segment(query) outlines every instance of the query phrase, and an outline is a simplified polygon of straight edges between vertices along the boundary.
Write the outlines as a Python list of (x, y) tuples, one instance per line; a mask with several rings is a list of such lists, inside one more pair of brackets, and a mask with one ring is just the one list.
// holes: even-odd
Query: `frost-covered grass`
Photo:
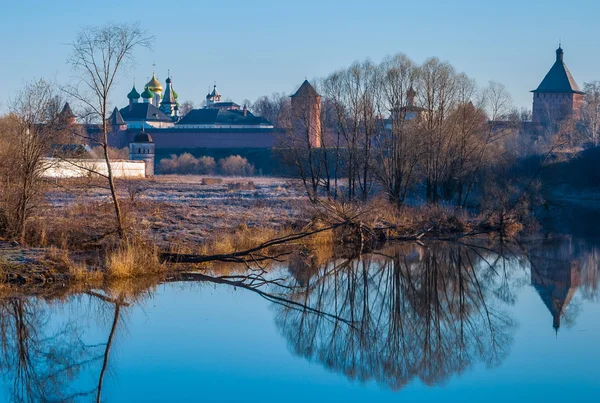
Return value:
[[(218, 242), (222, 238), (236, 234), (241, 226), (247, 228), (246, 233), (249, 237), (253, 230), (272, 229), (276, 231), (289, 226), (303, 217), (306, 200), (302, 192), (294, 183), (282, 178), (248, 177), (214, 177), (165, 175), (143, 180), (122, 180), (117, 183), (124, 213), (130, 226), (144, 233), (162, 248), (182, 248), (192, 251), (200, 249), (207, 242)], [(80, 239), (99, 235), (113, 227), (109, 190), (83, 182), (69, 181), (55, 185), (47, 195), (48, 205), (44, 216), (35, 218), (32, 223), (37, 222), (36, 231), (42, 229), (44, 241), (62, 247), (75, 243)]]

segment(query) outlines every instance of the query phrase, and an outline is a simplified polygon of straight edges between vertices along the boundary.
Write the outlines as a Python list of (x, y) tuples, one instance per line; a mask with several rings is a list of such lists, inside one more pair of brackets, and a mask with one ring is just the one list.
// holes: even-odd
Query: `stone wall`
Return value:
[[(53, 158), (48, 158), (43, 161), (44, 169), (43, 177), (48, 178), (73, 178), (94, 176), (98, 174), (104, 175), (108, 174), (107, 164), (104, 160), (92, 159), (70, 159), (66, 160)], [(122, 178), (127, 177), (146, 177), (146, 166), (144, 161), (118, 160), (111, 161), (111, 166), (114, 177)]]

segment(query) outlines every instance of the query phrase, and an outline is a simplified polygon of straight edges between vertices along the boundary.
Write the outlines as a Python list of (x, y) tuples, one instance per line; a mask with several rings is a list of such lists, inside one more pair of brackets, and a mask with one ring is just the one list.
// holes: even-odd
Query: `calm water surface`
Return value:
[(600, 277), (600, 251), (593, 242), (564, 237), (516, 245), (491, 242), (476, 245), (442, 244), (400, 246), (360, 258), (320, 262), (317, 257), (295, 255), (289, 263), (262, 275), (258, 272), (210, 274), (213, 278), (197, 276), (148, 288), (138, 284), (117, 284), (109, 289), (41, 297), (14, 296), (0, 300), (0, 401), (194, 402), (198, 401), (289, 402), (433, 402), (450, 401), (533, 402), (600, 401), (600, 306), (597, 295)]

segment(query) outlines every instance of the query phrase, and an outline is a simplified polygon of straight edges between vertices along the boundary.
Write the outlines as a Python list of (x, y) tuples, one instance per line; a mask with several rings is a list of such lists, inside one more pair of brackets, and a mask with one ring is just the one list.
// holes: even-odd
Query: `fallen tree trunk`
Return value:
[(273, 239), (246, 250), (227, 254), (205, 255), (190, 254), (170, 253), (166, 252), (160, 253), (159, 257), (162, 261), (172, 263), (189, 263), (193, 264), (204, 263), (213, 261), (230, 262), (252, 262), (268, 260), (276, 260), (278, 256), (283, 256), (284, 254), (276, 256), (254, 255), (265, 249), (275, 246), (281, 245), (311, 236), (316, 234), (334, 229), (349, 224), (345, 221), (322, 228), (316, 230), (292, 234), (282, 237)]

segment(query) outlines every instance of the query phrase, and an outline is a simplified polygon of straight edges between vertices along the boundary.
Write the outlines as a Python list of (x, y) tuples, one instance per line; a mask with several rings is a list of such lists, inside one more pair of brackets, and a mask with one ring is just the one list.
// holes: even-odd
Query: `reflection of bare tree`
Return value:
[[(416, 377), (429, 384), (441, 383), (453, 374), (462, 372), (476, 362), (484, 362), (488, 365), (497, 365), (507, 353), (515, 325), (511, 318), (499, 308), (503, 303), (497, 296), (498, 287), (503, 287), (499, 269), (506, 259), (489, 256), (491, 260), (482, 265), (482, 252), (460, 245), (440, 245), (427, 248), (413, 247), (398, 249), (388, 256), (368, 256), (358, 260), (324, 267), (295, 293), (295, 298), (313, 310), (326, 311), (355, 325), (347, 327), (338, 321), (332, 321), (304, 310), (292, 310), (278, 304), (276, 322), (295, 353), (320, 362), (332, 370), (342, 372), (353, 379), (366, 380), (372, 379), (397, 389)], [(498, 274), (496, 279), (489, 275), (490, 268)]]
[(0, 368), (7, 384), (12, 383), (11, 399), (16, 402), (64, 401), (92, 393), (92, 391), (74, 392), (70, 391), (69, 384), (79, 373), (84, 368), (99, 357), (97, 346), (86, 346), (79, 337), (80, 330), (73, 322), (53, 330), (48, 329), (50, 310), (42, 301), (32, 298), (16, 297), (0, 300), (0, 339), (2, 343), (2, 353), (0, 357)]
[[(324, 263), (312, 257), (299, 254), (292, 257), (287, 264), (268, 268), (262, 259), (228, 271), (222, 269), (203, 273), (182, 272), (166, 280), (218, 284), (256, 293), (272, 303), (276, 324), (295, 354), (317, 362), (352, 379), (371, 380), (398, 389), (416, 378), (428, 384), (438, 384), (478, 363), (495, 366), (504, 359), (512, 342), (515, 324), (504, 308), (515, 303), (518, 289), (532, 282), (544, 301), (544, 295), (550, 296), (549, 309), (565, 322), (576, 319), (572, 307), (576, 298), (597, 298), (599, 262), (597, 249), (584, 243), (556, 241), (526, 245), (523, 249), (502, 243), (493, 246), (476, 243), (434, 243), (427, 246), (403, 245), (355, 259), (339, 259)], [(96, 314), (102, 318), (102, 344), (85, 344), (84, 324), (76, 318), (58, 326), (50, 318), (57, 306), (41, 298), (16, 296), (0, 300), (0, 368), (13, 402), (68, 401), (83, 396), (101, 401), (105, 377), (110, 370), (115, 341), (122, 330), (127, 307), (140, 300), (157, 280), (150, 279), (144, 283), (140, 281), (111, 284), (107, 291), (89, 291), (72, 298), (83, 303), (82, 307), (96, 308)], [(74, 381), (86, 370), (95, 376), (89, 386), (74, 391)]]
[[(85, 329), (82, 325), (71, 320), (64, 324), (51, 324), (50, 315), (54, 307), (43, 300), (33, 297), (17, 297), (0, 300), (0, 337), (1, 345), (0, 366), (6, 385), (12, 385), (9, 393), (13, 402), (55, 402), (72, 401), (79, 397), (96, 395), (96, 401), (100, 402), (104, 377), (107, 371), (111, 349), (121, 316), (121, 309), (129, 305), (123, 293), (114, 298), (107, 294), (89, 291), (90, 300), (100, 303), (98, 314), (106, 313), (106, 308), (114, 307), (110, 329), (106, 343), (87, 345), (81, 340)], [(91, 386), (85, 390), (73, 390), (71, 383), (85, 370), (94, 370), (99, 363), (103, 363), (98, 373), (98, 382), (96, 387)]]

